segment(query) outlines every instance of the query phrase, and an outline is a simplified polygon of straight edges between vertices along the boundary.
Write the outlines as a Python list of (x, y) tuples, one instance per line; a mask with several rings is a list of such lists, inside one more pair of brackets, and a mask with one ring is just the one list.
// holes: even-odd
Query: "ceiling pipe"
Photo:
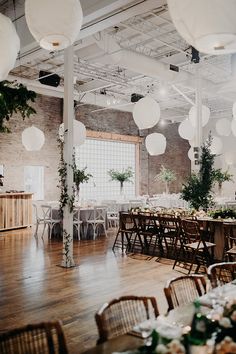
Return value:
[[(74, 100), (81, 102), (85, 104), (93, 105), (101, 107), (106, 107), (109, 109), (113, 109), (128, 112), (132, 112), (132, 106), (128, 105), (127, 101), (121, 100), (118, 106), (113, 105), (113, 107), (107, 106), (107, 100), (108, 96), (100, 94), (96, 94), (89, 92), (85, 94), (74, 91)], [(7, 80), (12, 81), (16, 80), (18, 82), (23, 84), (30, 90), (32, 90), (39, 94), (53, 97), (62, 98), (64, 97), (64, 87), (58, 86), (59, 87), (54, 87), (47, 85), (43, 85), (37, 81), (31, 80), (24, 78), (19, 77), (12, 75), (8, 75)]]

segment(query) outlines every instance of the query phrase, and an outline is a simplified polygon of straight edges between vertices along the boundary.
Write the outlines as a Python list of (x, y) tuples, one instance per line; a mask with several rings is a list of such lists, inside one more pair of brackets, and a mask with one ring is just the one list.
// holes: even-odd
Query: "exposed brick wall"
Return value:
[[(58, 175), (57, 170), (59, 159), (59, 154), (56, 141), (59, 124), (62, 122), (62, 99), (38, 95), (35, 105), (37, 113), (34, 117), (23, 121), (21, 117), (16, 115), (10, 119), (9, 126), (12, 130), (12, 134), (0, 134), (0, 164), (5, 164), (5, 170), (4, 189), (12, 189), (23, 190), (23, 174), (25, 165), (39, 165), (45, 167), (45, 200), (57, 200), (59, 192), (57, 187), (58, 181)], [(176, 124), (171, 124), (164, 128), (156, 128), (150, 131), (163, 131), (167, 139), (167, 150), (164, 156), (154, 157), (149, 156), (144, 145), (140, 145), (140, 189), (143, 194), (154, 194), (164, 191), (164, 186), (159, 182), (154, 182), (154, 177), (159, 171), (161, 164), (176, 171), (178, 178), (171, 186), (170, 191), (177, 192), (180, 190), (183, 179), (190, 171), (190, 162), (187, 157), (187, 152), (189, 147), (188, 143), (179, 137)], [(80, 106), (76, 113), (77, 119), (80, 119), (85, 125), (90, 130), (111, 132), (128, 135), (138, 135), (138, 130), (130, 113), (113, 110), (105, 110), (98, 112), (91, 112), (99, 107), (89, 105), (84, 106)], [(22, 145), (21, 140), (21, 132), (32, 124), (44, 131), (46, 140), (42, 149), (38, 152), (27, 152)]]

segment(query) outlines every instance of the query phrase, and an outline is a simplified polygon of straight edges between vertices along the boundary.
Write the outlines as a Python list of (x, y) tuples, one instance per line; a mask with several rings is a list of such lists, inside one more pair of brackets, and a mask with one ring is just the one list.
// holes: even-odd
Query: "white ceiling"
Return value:
[[(107, 0), (100, 1), (86, 0), (80, 0), (84, 13), (83, 26), (78, 40), (75, 44), (74, 68), (75, 88), (78, 98), (91, 103), (100, 105), (108, 109), (115, 107), (126, 110), (132, 110), (130, 99), (132, 93), (145, 94), (149, 93), (159, 101), (163, 118), (181, 122), (192, 105), (188, 102), (195, 100), (195, 85), (197, 72), (205, 81), (208, 87), (203, 90), (203, 103), (210, 107), (212, 118), (223, 117), (231, 117), (232, 103), (236, 97), (236, 87), (227, 90), (221, 87), (231, 79), (231, 68), (230, 55), (222, 56), (209, 56), (200, 54), (201, 60), (199, 65), (191, 63), (190, 47), (177, 33), (171, 21), (165, 0), (148, 0), (144, 1), (120, 0), (115, 1)], [(63, 53), (49, 53), (39, 48), (28, 31), (24, 17), (24, 0), (18, 0), (14, 9), (12, 0), (1, 0), (0, 5), (0, 12), (6, 13), (15, 21), (18, 32), (21, 38), (21, 51), (15, 68), (10, 74), (25, 79), (26, 83), (36, 87), (40, 86), (38, 79), (39, 69), (57, 73), (62, 77), (61, 86), (57, 91), (63, 91), (64, 60)], [(146, 68), (144, 63), (141, 71), (128, 69), (115, 63), (111, 58), (110, 54), (118, 52), (124, 48), (156, 60), (157, 66), (162, 63), (177, 65), (182, 73), (190, 75), (191, 83), (178, 77), (174, 83), (169, 80), (158, 76), (158, 70), (154, 76), (144, 74)], [(101, 48), (101, 43), (105, 43), (105, 50)], [(106, 95), (100, 95), (105, 90)]]

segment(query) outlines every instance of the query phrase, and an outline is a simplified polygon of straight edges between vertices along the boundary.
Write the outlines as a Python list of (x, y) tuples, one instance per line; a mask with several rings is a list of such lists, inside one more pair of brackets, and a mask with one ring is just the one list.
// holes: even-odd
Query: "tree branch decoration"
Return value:
[(187, 180), (183, 187), (181, 195), (182, 199), (189, 202), (194, 209), (199, 210), (199, 208), (203, 208), (205, 210), (214, 205), (212, 193), (212, 188), (215, 181), (215, 171), (213, 167), (215, 158), (215, 155), (211, 153), (210, 148), (212, 141), (211, 134), (201, 148), (200, 169), (198, 173), (192, 173)]
[(218, 185), (219, 191), (221, 195), (222, 185), (225, 181), (233, 182), (233, 175), (229, 173), (229, 171), (228, 170), (224, 171), (221, 169), (215, 169), (214, 172), (214, 179), (215, 181)]
[(131, 178), (133, 178), (134, 174), (131, 167), (127, 167), (126, 169), (121, 172), (117, 170), (112, 169), (108, 170), (108, 174), (111, 178), (112, 181), (116, 181), (120, 182), (120, 191), (122, 194), (123, 186), (124, 182), (132, 182)]
[(10, 132), (9, 128), (5, 126), (4, 121), (9, 121), (10, 117), (15, 113), (20, 113), (23, 119), (30, 116), (32, 114), (36, 113), (35, 109), (28, 104), (29, 101), (34, 102), (36, 97), (36, 93), (27, 89), (23, 84), (20, 84), (15, 81), (11, 82), (5, 80), (0, 82), (0, 132)]
[(168, 195), (169, 191), (169, 183), (174, 182), (172, 181), (176, 180), (176, 176), (175, 172), (171, 170), (166, 168), (162, 165), (161, 164), (161, 168), (159, 174), (157, 174), (154, 178), (155, 181), (157, 181), (159, 180), (165, 183), (166, 192)]

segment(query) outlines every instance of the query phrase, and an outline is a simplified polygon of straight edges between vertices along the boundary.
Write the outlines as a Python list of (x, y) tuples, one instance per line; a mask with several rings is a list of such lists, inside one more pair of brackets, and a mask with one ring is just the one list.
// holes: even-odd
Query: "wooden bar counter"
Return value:
[(0, 231), (25, 227), (32, 226), (32, 193), (0, 193)]

